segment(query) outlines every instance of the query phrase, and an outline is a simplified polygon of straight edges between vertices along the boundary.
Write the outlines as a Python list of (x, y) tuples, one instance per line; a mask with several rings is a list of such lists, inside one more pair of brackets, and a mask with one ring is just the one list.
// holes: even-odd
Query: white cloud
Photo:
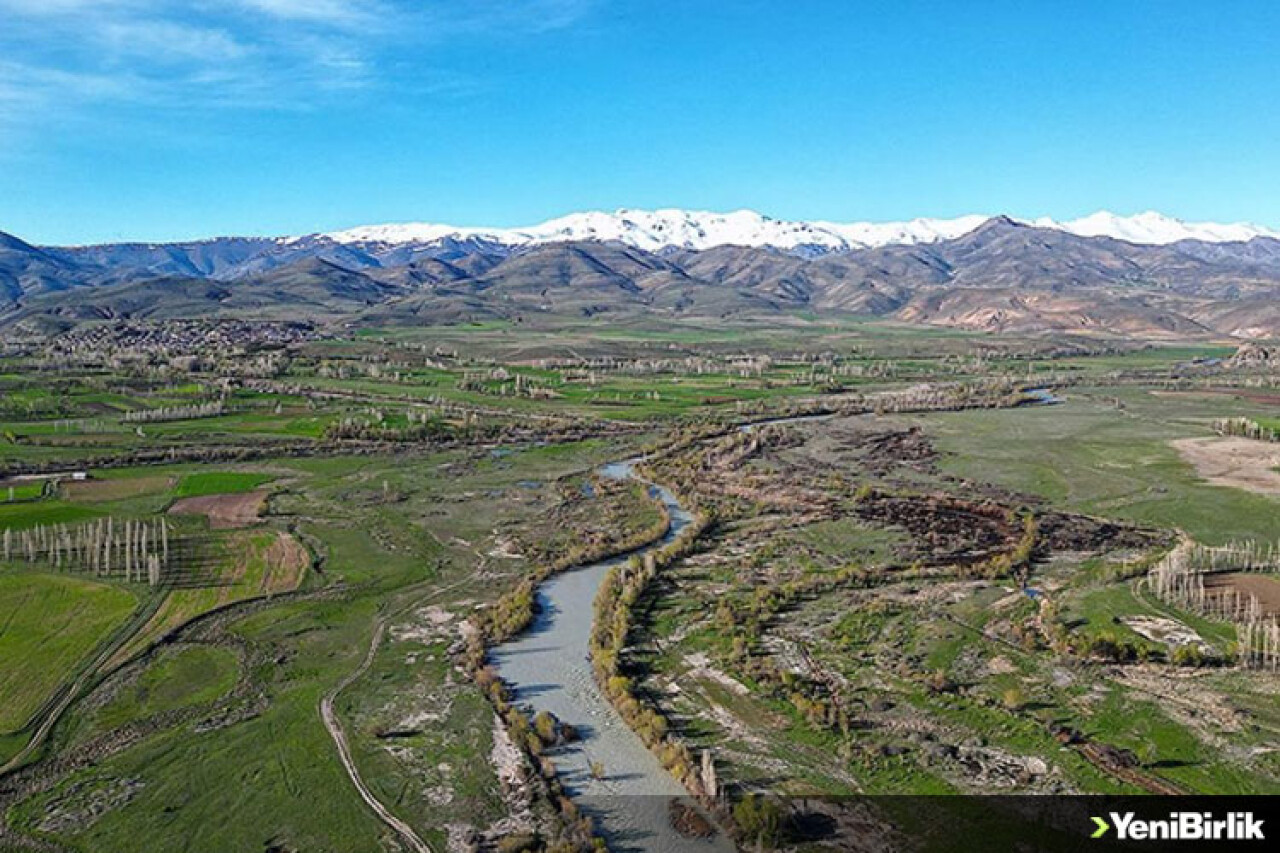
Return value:
[(226, 30), (214, 27), (198, 27), (167, 20), (124, 20), (108, 22), (99, 29), (98, 36), (106, 48), (116, 54), (132, 54), (159, 59), (184, 59), (196, 61), (217, 62), (242, 58), (251, 53), (251, 49)]
[(37, 104), (52, 96), (67, 96), (85, 99), (109, 98), (113, 99), (126, 97), (134, 87), (134, 81), (115, 75), (74, 72), (28, 65), (7, 60), (0, 60), (0, 104)]
[(240, 0), (240, 4), (250, 11), (287, 20), (341, 26), (365, 25), (374, 20), (381, 14), (389, 14), (392, 10), (384, 9), (381, 3), (358, 0)]
[(124, 8), (136, 7), (138, 4), (129, 0), (0, 0), (0, 12), (35, 17), (48, 18), (75, 13), (91, 12), (96, 13)]
[(170, 113), (209, 109), (292, 109), (314, 107), (354, 91), (383, 87), (403, 96), (458, 96), (480, 89), (463, 69), (431, 68), (430, 48), (450, 38), (511, 37), (563, 28), (580, 20), (598, 0), (0, 0), (0, 126), (42, 128), (61, 117), (106, 115), (114, 103), (155, 105), (161, 121)]
[(417, 16), (424, 26), (440, 35), (471, 33), (514, 35), (545, 32), (564, 28), (579, 22), (600, 0), (426, 0), (417, 6)]

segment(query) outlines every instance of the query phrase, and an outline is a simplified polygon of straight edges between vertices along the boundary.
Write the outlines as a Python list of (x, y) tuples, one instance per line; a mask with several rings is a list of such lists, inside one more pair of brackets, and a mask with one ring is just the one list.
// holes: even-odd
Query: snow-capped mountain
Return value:
[[(793, 253), (844, 252), (893, 245), (927, 244), (957, 238), (977, 228), (991, 217), (973, 214), (950, 219), (921, 218), (903, 222), (843, 222), (778, 220), (747, 210), (725, 213), (671, 209), (648, 211), (622, 209), (613, 213), (597, 212), (576, 213), (529, 227), (505, 229), (413, 223), (366, 226), (319, 236), (340, 244), (430, 244), (447, 239), (481, 241), (514, 248), (569, 241), (617, 242), (652, 252), (680, 249), (699, 251), (719, 246), (769, 247)], [(1014, 221), (1088, 237), (1104, 236), (1139, 244), (1163, 245), (1185, 240), (1219, 243), (1248, 241), (1256, 237), (1280, 238), (1280, 231), (1250, 224), (1189, 223), (1153, 212), (1125, 217), (1103, 211), (1082, 218), (1063, 222), (1047, 218)]]
[(1005, 216), (874, 224), (779, 221), (748, 212), (717, 214), (669, 211), (578, 214), (524, 229), (455, 228), (437, 225), (392, 225), (292, 238), (229, 238), (169, 244), (128, 243), (73, 247), (40, 246), (0, 233), (0, 327), (23, 321), (57, 329), (80, 320), (222, 317), (313, 319), (326, 323), (427, 324), (498, 318), (628, 316), (762, 316), (796, 310), (882, 316), (900, 321), (996, 331), (1081, 331), (1180, 339), (1188, 335), (1280, 336), (1280, 241), (1270, 229), (1241, 225), (1190, 224), (1151, 214), (1125, 218), (1104, 213), (1069, 222), (1017, 221)]
[(1027, 224), (1064, 231), (1080, 236), (1091, 237), (1104, 236), (1139, 244), (1165, 245), (1185, 240), (1193, 240), (1212, 243), (1246, 242), (1257, 237), (1280, 238), (1280, 231), (1248, 223), (1223, 224), (1208, 222), (1187, 222), (1150, 211), (1126, 218), (1106, 211), (1100, 211), (1089, 216), (1065, 222), (1059, 222), (1046, 218), (1031, 220)]
[(699, 251), (718, 246), (771, 247), (786, 251), (809, 250), (839, 252), (896, 244), (928, 243), (960, 236), (980, 226), (988, 217), (975, 215), (949, 219), (923, 219), (894, 223), (839, 223), (778, 220), (747, 210), (725, 213), (670, 209), (644, 211), (623, 209), (614, 213), (588, 212), (573, 214), (528, 227), (508, 229), (466, 228), (420, 223), (369, 226), (321, 235), (336, 242), (348, 244), (381, 243), (391, 244), (429, 243), (448, 238), (485, 241), (513, 247), (572, 241), (618, 242), (652, 252), (674, 249)]

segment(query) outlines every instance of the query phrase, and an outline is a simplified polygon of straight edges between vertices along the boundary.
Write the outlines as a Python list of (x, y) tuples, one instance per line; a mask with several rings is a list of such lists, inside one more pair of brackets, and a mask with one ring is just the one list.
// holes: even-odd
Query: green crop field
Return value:
[(45, 488), (44, 482), (15, 482), (13, 483), (0, 483), (0, 503), (35, 500), (41, 497)]
[(230, 494), (250, 492), (273, 479), (270, 475), (240, 472), (201, 472), (185, 475), (181, 480), (176, 490), (176, 497), (195, 497), (220, 494)]
[(5, 662), (0, 671), (0, 732), (10, 732), (24, 725), (32, 714), (58, 685), (69, 679), (94, 648), (126, 621), (138, 603), (135, 595), (126, 589), (82, 578), (43, 574), (0, 572), (0, 658)]
[(98, 509), (60, 501), (33, 501), (21, 503), (0, 503), (0, 530), (7, 528), (16, 530), (40, 525), (67, 524), (85, 521), (100, 516)]

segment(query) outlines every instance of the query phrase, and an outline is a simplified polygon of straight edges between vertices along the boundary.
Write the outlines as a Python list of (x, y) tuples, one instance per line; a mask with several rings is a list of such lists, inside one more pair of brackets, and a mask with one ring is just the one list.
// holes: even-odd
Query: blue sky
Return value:
[(527, 224), (576, 210), (627, 207), (753, 208), (780, 218), (882, 220), (979, 212), (1069, 218), (1104, 208), (1127, 214), (1152, 209), (1189, 219), (1249, 220), (1280, 227), (1280, 3), (1149, 0), (870, 2), (851, 0), (224, 0), (0, 0), (0, 228), (41, 243), (184, 238), (230, 233), (303, 233), (379, 222), (412, 220), (503, 226)]

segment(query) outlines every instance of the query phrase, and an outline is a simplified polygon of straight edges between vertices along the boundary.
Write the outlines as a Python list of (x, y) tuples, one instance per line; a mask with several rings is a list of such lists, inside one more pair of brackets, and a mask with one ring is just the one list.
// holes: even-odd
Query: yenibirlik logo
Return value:
[(1254, 817), (1251, 812), (1231, 812), (1224, 818), (1215, 818), (1212, 812), (1171, 812), (1168, 819), (1149, 820), (1136, 817), (1134, 812), (1121, 813), (1109, 812), (1110, 822), (1097, 816), (1091, 817), (1097, 827), (1091, 838), (1103, 838), (1114, 827), (1117, 840), (1167, 840), (1184, 841), (1207, 840), (1248, 841), (1265, 840), (1263, 830), (1264, 820)]

